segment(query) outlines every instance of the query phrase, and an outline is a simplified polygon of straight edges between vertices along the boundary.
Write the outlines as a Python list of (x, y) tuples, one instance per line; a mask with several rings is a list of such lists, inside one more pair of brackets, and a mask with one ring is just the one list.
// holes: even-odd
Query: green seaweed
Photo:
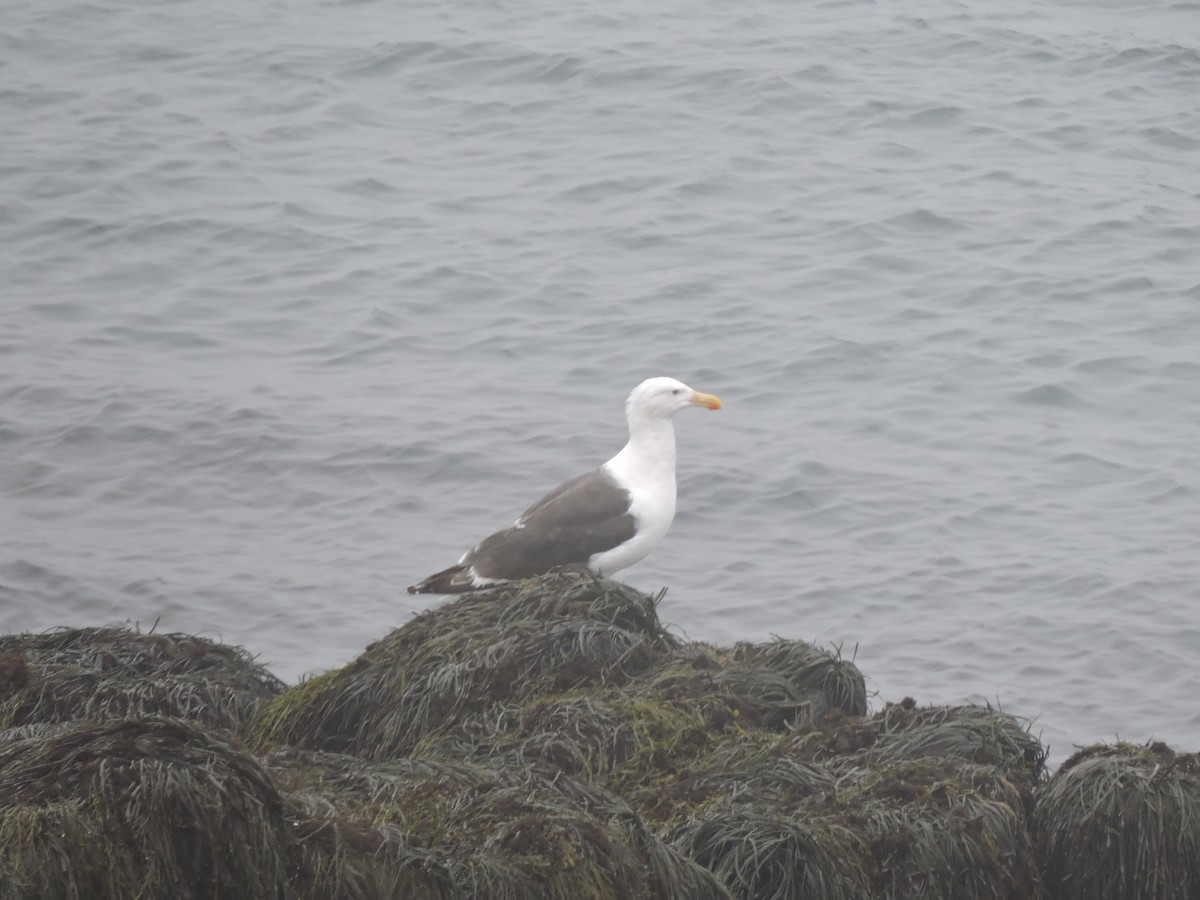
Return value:
[(1, 900), (98, 897), (261, 898), (278, 896), (285, 890), (292, 865), (292, 844), (284, 826), (281, 796), (257, 760), (239, 749), (178, 719), (152, 718), (77, 724), (46, 737), (11, 741), (0, 746), (0, 896)]
[(194, 636), (179, 634), (144, 634), (124, 627), (60, 629), (46, 633), (0, 636), (0, 730), (83, 719), (98, 721), (144, 715), (174, 716), (212, 727), (241, 732), (263, 706), (283, 690), (284, 685), (243, 650)]
[(1031, 732), (1028, 720), (985, 706), (935, 706), (920, 708), (909, 698), (897, 704), (889, 704), (869, 721), (879, 737), (868, 753), (870, 763), (884, 763), (923, 758), (950, 758), (999, 766), (1011, 775), (1021, 777), (1031, 788), (1045, 780), (1047, 751)]
[[(421, 614), (370, 646), (352, 663), (285, 689), (242, 651), (184, 636), (97, 629), (0, 639), (0, 900), (40, 897), (259, 897), (292, 900), (591, 898), (852, 898), (1013, 900), (1042, 894), (1029, 825), (1034, 795), (1045, 793), (1045, 752), (1026, 721), (986, 706), (919, 707), (909, 699), (868, 716), (864, 676), (837, 651), (782, 638), (726, 648), (674, 639), (657, 618), (657, 598), (587, 574), (558, 573), (458, 598)], [(1054, 829), (1061, 811), (1038, 813), (1042, 865), (1051, 873), (1074, 871), (1066, 853), (1079, 848)], [(1182, 816), (1193, 763), (1156, 754)], [(1190, 887), (1183, 861), (1160, 882)], [(1151, 826), (1148, 840), (1166, 839), (1167, 826)], [(1083, 756), (1065, 770), (1098, 766)], [(233, 732), (245, 735), (254, 757), (239, 746)]]
[(586, 898), (667, 897), (721, 900), (727, 896), (712, 876), (663, 844), (623, 800), (599, 787), (540, 769), (508, 763), (495, 767), (460, 761), (415, 757), (377, 762), (337, 754), (287, 750), (268, 755), (267, 765), (283, 789), (314, 878), (368, 883), (383, 857), (392, 869), (423, 880), (421, 896)]
[(668, 839), (671, 844), (717, 875), (734, 896), (751, 900), (791, 900), (811, 897), (826, 900), (866, 900), (871, 896), (865, 848), (861, 840), (848, 829), (826, 821), (803, 821), (766, 810), (735, 805), (711, 810), (704, 818), (694, 819), (674, 829)]
[(582, 686), (623, 684), (650, 666), (675, 643), (659, 625), (652, 598), (615, 583), (586, 576), (555, 574), (483, 594), (470, 595), (420, 615), (371, 646), (352, 664), (299, 686), (275, 702), (255, 727), (252, 739), (260, 749), (283, 744), (386, 758), (409, 754), (423, 741), (454, 730), (463, 721), (505, 703)]
[(836, 790), (808, 806), (812, 814), (834, 820), (857, 833), (869, 849), (874, 890), (878, 896), (892, 900), (1031, 900), (1040, 896), (1040, 884), (1027, 822), (1032, 806), (1032, 792), (1022, 780), (995, 766), (967, 763), (957, 759), (921, 758), (848, 769), (838, 779)]
[(1047, 893), (1057, 900), (1113, 900), (1132, 897), (1148, 900), (1200, 897), (1200, 754), (1179, 753), (1158, 741), (1143, 746), (1121, 743), (1085, 747), (1064, 762), (1037, 796), (1034, 817), (1035, 839)]

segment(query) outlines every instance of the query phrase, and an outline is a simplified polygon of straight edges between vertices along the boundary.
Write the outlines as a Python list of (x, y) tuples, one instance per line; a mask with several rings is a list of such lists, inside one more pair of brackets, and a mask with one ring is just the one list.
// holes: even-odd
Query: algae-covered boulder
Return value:
[(469, 595), (419, 615), (372, 646), (348, 666), (302, 683), (275, 701), (256, 728), (258, 746), (290, 745), (307, 749), (336, 751), (383, 759), (410, 754), (421, 742), (453, 730), (472, 717), (487, 716), (494, 708), (539, 696), (589, 686), (622, 685), (655, 663), (675, 642), (659, 624), (653, 598), (616, 583), (585, 576), (553, 574), (493, 591)]
[(181, 720), (155, 717), (101, 723), (78, 723), (50, 734), (0, 743), (0, 900), (48, 900), (88, 898), (142, 898), (146, 900), (221, 898), (256, 900), (285, 897), (293, 861), (291, 839), (284, 825), (282, 798), (258, 760)]
[(480, 721), (471, 730), (428, 746), (427, 752), (459, 754), (477, 759), (518, 758), (525, 764), (541, 764), (575, 777), (612, 784), (621, 781), (627, 773), (638, 780), (651, 771), (682, 768), (713, 739), (714, 732), (696, 710), (684, 703), (652, 700), (625, 690), (609, 689), (571, 691), (530, 700), (520, 706), (508, 707), (489, 722)]
[[(801, 641), (778, 640), (726, 649), (680, 642), (666, 633), (657, 617), (654, 598), (594, 576), (557, 574), (466, 597), (415, 617), (344, 668), (298, 685), (271, 704), (254, 730), (254, 744), (262, 750), (287, 746), (385, 760), (414, 756), (503, 764), (516, 770), (539, 767), (596, 784), (621, 795), (654, 826), (677, 823), (695, 812), (693, 806), (721, 793), (720, 778), (728, 768), (719, 759), (731, 747), (763, 745), (826, 725), (832, 719), (860, 719), (867, 707), (863, 676), (838, 654)], [(700, 775), (716, 779), (701, 785)]]
[(285, 750), (265, 756), (263, 761), (283, 796), (286, 821), (296, 846), (297, 867), (292, 896), (297, 900), (372, 900), (379, 897), (403, 897), (409, 900), (448, 900), (459, 897), (449, 871), (412, 833), (396, 801), (402, 785), (415, 792), (423, 787), (436, 791), (435, 771), (448, 775), (460, 768), (451, 763), (421, 767), (404, 763), (371, 763), (339, 754)]
[[(416, 616), (346, 666), (286, 689), (242, 651), (186, 636), (92, 629), (0, 638), (0, 900), (39, 897), (260, 897), (272, 900), (415, 900), (837, 898), (909, 900), (1014, 900), (1041, 896), (1028, 822), (1034, 793), (1044, 778), (1045, 751), (1024, 720), (984, 706), (918, 707), (910, 699), (869, 716), (863, 675), (835, 649), (782, 639), (724, 647), (672, 638), (657, 619), (657, 598), (590, 575), (558, 573), (466, 596)], [(1062, 854), (1053, 811), (1042, 826), (1043, 866)], [(1171, 797), (1191, 796), (1181, 780)]]
[(1013, 776), (1021, 778), (1031, 789), (1045, 779), (1047, 750), (1031, 732), (1029, 721), (987, 706), (943, 706), (919, 707), (909, 698), (899, 703), (889, 704), (867, 722), (878, 735), (867, 754), (870, 763), (888, 763), (926, 758), (959, 760), (996, 766)]
[(840, 778), (834, 791), (807, 806), (812, 815), (840, 824), (859, 836), (867, 847), (874, 896), (891, 900), (1031, 900), (1039, 895), (1039, 881), (1027, 823), (1033, 802), (1032, 793), (1020, 777), (1012, 777), (996, 766), (978, 765), (954, 759), (920, 759), (878, 764), (848, 772)]
[(82, 719), (97, 721), (144, 715), (165, 715), (191, 720), (201, 725), (239, 732), (286, 686), (241, 649), (194, 636), (178, 634), (144, 634), (126, 628), (104, 627), (58, 630), (45, 633), (0, 636), (0, 730)]
[(669, 837), (672, 844), (719, 877), (733, 896), (745, 900), (803, 900), (810, 897), (825, 900), (867, 900), (871, 897), (865, 846), (850, 830), (825, 821), (808, 821), (769, 810), (735, 806), (713, 808), (705, 818), (695, 819), (675, 829)]
[[(804, 641), (777, 639), (766, 643), (739, 643), (735, 646), (732, 663), (718, 677), (718, 683), (743, 685), (753, 693), (777, 691), (772, 712), (763, 722), (768, 727), (783, 724), (810, 723), (820, 720), (830, 709), (861, 717), (867, 713), (867, 698), (863, 676), (854, 664), (841, 658), (840, 653), (833, 653)], [(770, 685), (774, 679), (778, 687)], [(763, 686), (756, 689), (756, 681)]]
[(283, 750), (269, 755), (265, 761), (283, 791), (302, 860), (304, 897), (358, 900), (381, 895), (411, 898), (546, 898), (552, 900), (639, 898), (725, 900), (728, 896), (711, 874), (662, 843), (618, 796), (567, 777), (509, 763), (499, 767), (446, 759), (413, 757), (378, 762), (327, 752)]
[(1019, 778), (1010, 779), (1001, 769), (953, 760), (916, 760), (859, 768), (803, 763), (788, 758), (785, 743), (775, 748), (784, 752), (763, 762), (697, 778), (690, 785), (698, 814), (671, 832), (671, 843), (717, 873), (736, 896), (757, 898), (824, 897), (884, 898), (898, 900), (1027, 900), (1038, 896), (1039, 884), (1027, 822), (1033, 794)]
[(1122, 743), (1086, 747), (1065, 761), (1037, 796), (1034, 819), (1037, 848), (1047, 897), (1053, 900), (1176, 900), (1200, 897), (1200, 754), (1178, 753), (1160, 742), (1139, 746)]

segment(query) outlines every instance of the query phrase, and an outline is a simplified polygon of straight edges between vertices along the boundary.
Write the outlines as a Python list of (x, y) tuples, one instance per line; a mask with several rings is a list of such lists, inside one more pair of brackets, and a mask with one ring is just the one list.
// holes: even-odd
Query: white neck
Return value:
[(636, 471), (647, 475), (661, 477), (668, 473), (673, 485), (676, 459), (675, 437), (671, 418), (643, 416), (630, 410), (627, 415), (630, 435), (627, 443), (622, 450), (606, 464), (610, 470), (627, 476)]
[(634, 537), (612, 549), (592, 556), (588, 566), (594, 571), (607, 575), (631, 565), (644, 557), (665, 535), (674, 517), (676, 503), (675, 450), (674, 429), (670, 418), (638, 415), (630, 411), (627, 415), (630, 433), (629, 441), (620, 452), (603, 466), (628, 492), (630, 500), (629, 512), (637, 522), (637, 531)]

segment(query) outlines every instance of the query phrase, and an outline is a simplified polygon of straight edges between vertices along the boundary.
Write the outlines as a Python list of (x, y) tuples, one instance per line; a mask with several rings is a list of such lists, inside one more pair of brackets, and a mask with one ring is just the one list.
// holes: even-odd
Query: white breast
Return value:
[(663, 539), (673, 521), (676, 505), (676, 486), (673, 465), (648, 467), (629, 464), (629, 460), (618, 455), (605, 464), (605, 468), (631, 495), (630, 511), (635, 520), (637, 532), (633, 538), (610, 550), (595, 554), (589, 560), (588, 566), (592, 571), (608, 576), (641, 560)]

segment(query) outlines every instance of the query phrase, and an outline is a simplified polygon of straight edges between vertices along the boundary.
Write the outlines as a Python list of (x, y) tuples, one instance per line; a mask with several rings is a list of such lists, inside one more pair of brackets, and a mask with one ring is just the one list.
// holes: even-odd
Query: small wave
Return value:
[(365, 61), (342, 70), (339, 74), (344, 77), (352, 78), (372, 77), (393, 74), (414, 63), (445, 63), (469, 58), (471, 54), (461, 47), (454, 47), (431, 41), (405, 41), (396, 43), (377, 45), (367, 56), (372, 57)]
[(940, 126), (960, 122), (964, 117), (965, 112), (961, 107), (953, 106), (940, 106), (927, 108), (910, 114), (904, 118), (907, 123), (923, 127)]
[(926, 208), (918, 208), (909, 212), (886, 219), (883, 223), (889, 226), (909, 230), (936, 231), (952, 231), (964, 229), (965, 224), (962, 220), (941, 216)]
[(1014, 398), (1019, 402), (1033, 405), (1069, 409), (1085, 408), (1088, 404), (1078, 394), (1059, 384), (1043, 384), (1015, 393)]

